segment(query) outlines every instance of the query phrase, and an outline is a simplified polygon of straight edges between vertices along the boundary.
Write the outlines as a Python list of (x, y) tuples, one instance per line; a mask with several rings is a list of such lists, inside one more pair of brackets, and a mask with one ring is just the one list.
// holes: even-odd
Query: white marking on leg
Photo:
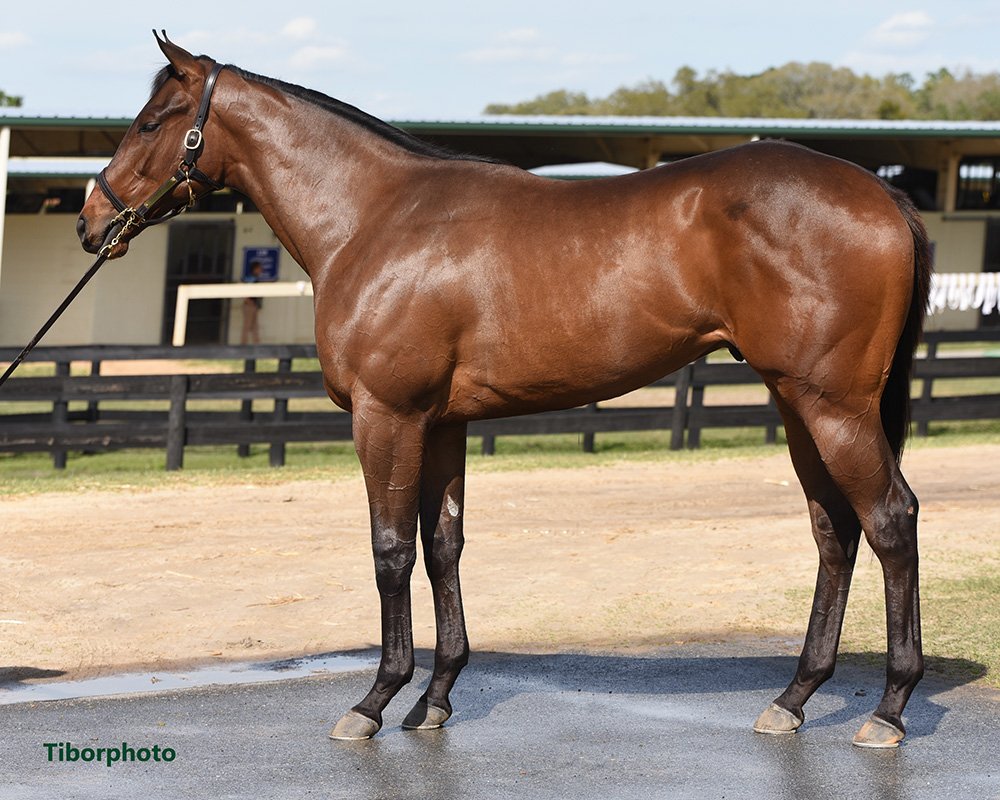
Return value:
[(449, 495), (446, 499), (446, 507), (449, 514), (454, 518), (459, 515), (460, 508), (457, 502)]

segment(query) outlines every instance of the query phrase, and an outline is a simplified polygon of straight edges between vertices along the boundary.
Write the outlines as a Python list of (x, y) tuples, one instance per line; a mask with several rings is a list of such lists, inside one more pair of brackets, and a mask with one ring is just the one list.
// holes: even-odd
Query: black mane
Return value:
[[(314, 90), (280, 80), (252, 73), (234, 65), (226, 65), (226, 69), (230, 70), (244, 79), (260, 83), (317, 106), (364, 128), (413, 153), (428, 157), (449, 160), (466, 160), (499, 163), (496, 159), (480, 156), (459, 153), (420, 139), (373, 116), (353, 106)], [(152, 80), (151, 95), (155, 93), (177, 73), (169, 63), (158, 71)]]

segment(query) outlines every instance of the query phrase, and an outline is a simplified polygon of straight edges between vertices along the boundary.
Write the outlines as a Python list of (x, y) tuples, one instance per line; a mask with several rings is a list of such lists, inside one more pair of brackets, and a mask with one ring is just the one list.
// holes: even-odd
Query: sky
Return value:
[(669, 81), (680, 66), (751, 74), (792, 61), (822, 61), (873, 74), (908, 71), (918, 79), (942, 66), (953, 70), (1000, 71), (1000, 2), (996, 0), (953, 0), (921, 3), (874, 0), (672, 2), (668, 0), (593, 3), (586, 0), (505, 0), (480, 8), (468, 0), (379, 0), (372, 2), (244, 0), (240, 2), (111, 3), (44, 0), (7, 4), (0, 19), (0, 90), (25, 97), (25, 115), (133, 117), (147, 100), (151, 75), (164, 63), (150, 30), (165, 28), (173, 41), (194, 53), (322, 91), (388, 120), (463, 119), (478, 116), (489, 102), (517, 102), (561, 87), (598, 96), (649, 78)]

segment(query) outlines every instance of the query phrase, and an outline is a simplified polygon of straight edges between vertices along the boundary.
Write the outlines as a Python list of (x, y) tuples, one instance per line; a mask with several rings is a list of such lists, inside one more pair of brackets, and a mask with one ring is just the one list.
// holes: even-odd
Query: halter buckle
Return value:
[(203, 135), (200, 129), (194, 128), (190, 128), (185, 135), (184, 146), (189, 150), (196, 150), (202, 146), (203, 142)]

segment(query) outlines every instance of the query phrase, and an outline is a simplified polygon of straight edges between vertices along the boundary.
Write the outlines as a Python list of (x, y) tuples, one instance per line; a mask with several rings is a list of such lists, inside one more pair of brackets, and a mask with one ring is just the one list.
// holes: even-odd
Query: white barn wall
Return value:
[[(82, 251), (75, 230), (76, 217), (71, 215), (8, 215), (6, 219), (3, 253), (4, 268), (0, 285), (0, 343), (4, 346), (23, 346), (64, 298), (93, 261), (93, 257)], [(73, 344), (90, 341), (95, 307), (95, 293), (89, 286), (55, 325), (44, 340), (44, 344)]]

